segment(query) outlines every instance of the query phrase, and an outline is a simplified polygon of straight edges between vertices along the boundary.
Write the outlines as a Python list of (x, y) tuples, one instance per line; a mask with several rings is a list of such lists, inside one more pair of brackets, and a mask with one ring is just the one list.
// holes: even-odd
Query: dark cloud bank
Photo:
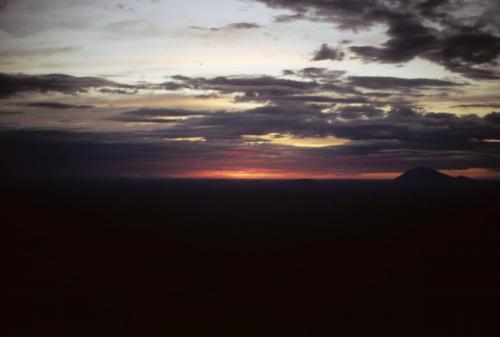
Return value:
[(77, 77), (60, 74), (38, 75), (12, 74), (0, 74), (0, 99), (22, 93), (28, 93), (39, 92), (43, 93), (52, 92), (56, 92), (70, 94), (83, 93), (93, 88), (104, 87), (128, 87), (125, 85), (120, 85), (111, 81), (96, 77)]
[(145, 83), (144, 82), (133, 85), (119, 83), (99, 77), (79, 77), (63, 74), (50, 74), (38, 75), (16, 74), (0, 73), (0, 99), (22, 94), (43, 93), (82, 94), (95, 89), (103, 93), (120, 94), (133, 94), (140, 90), (178, 90), (180, 87), (174, 83), (157, 84)]
[[(173, 176), (198, 170), (226, 170), (240, 166), (286, 170), (294, 167), (306, 173), (363, 172), (376, 172), (399, 171), (415, 165), (427, 165), (444, 169), (463, 169), (473, 167), (500, 169), (500, 143), (496, 142), (500, 134), (500, 113), (492, 112), (482, 117), (473, 114), (462, 116), (441, 112), (431, 113), (402, 100), (402, 96), (420, 95), (429, 90), (433, 93), (461, 90), (468, 84), (442, 80), (419, 78), (410, 79), (387, 77), (347, 76), (342, 72), (321, 68), (313, 67), (297, 70), (284, 70), (284, 77), (262, 76), (223, 76), (207, 78), (177, 75), (164, 83), (142, 83), (127, 85), (95, 77), (75, 77), (67, 75), (38, 75), (0, 74), (0, 97), (11, 100), (33, 92), (43, 93), (84, 94), (90, 90), (122, 91), (133, 95), (139, 90), (177, 91), (186, 89), (200, 91), (210, 96), (233, 95), (235, 102), (250, 101), (260, 103), (261, 107), (238, 112), (222, 111), (196, 111), (177, 109), (128, 109), (108, 119), (118, 124), (115, 132), (103, 132), (19, 129), (3, 127), (0, 132), (3, 157), (2, 170), (5, 176), (116, 175)], [(314, 149), (279, 145), (261, 136), (270, 135), (274, 137), (335, 137), (344, 140), (345, 144)], [(24, 115), (34, 109), (50, 109), (64, 113), (69, 110), (94, 108), (90, 105), (74, 105), (50, 101), (21, 103), (12, 103), (23, 108)], [(151, 131), (122, 132), (121, 123), (125, 126), (131, 123), (143, 123), (156, 127)]]
[[(362, 103), (367, 101), (366, 96), (370, 96), (375, 90), (413, 91), (442, 88), (452, 89), (461, 87), (466, 84), (443, 80), (419, 78), (409, 79), (393, 77), (363, 76), (355, 76), (345, 77), (343, 71), (336, 71), (318, 67), (311, 67), (295, 71), (291, 70), (284, 70), (285, 77), (276, 77), (264, 75), (252, 76), (219, 76), (210, 78), (175, 75), (169, 81), (162, 83), (151, 83), (141, 82), (134, 84), (124, 84), (98, 77), (78, 77), (60, 74), (37, 75), (15, 74), (0, 73), (0, 98), (7, 98), (22, 94), (42, 93), (82, 94), (94, 90), (106, 94), (136, 94), (141, 90), (168, 91), (177, 91), (185, 89), (198, 90), (206, 94), (212, 92), (219, 94), (238, 94), (238, 100), (271, 101), (281, 100), (341, 103)], [(359, 89), (371, 89), (370, 93)]]
[[(2, 169), (4, 176), (70, 176), (74, 175), (93, 176), (174, 176), (198, 170), (223, 170), (238, 169), (243, 164), (247, 168), (261, 168), (285, 171), (293, 167), (307, 173), (364, 172), (391, 172), (422, 164), (449, 169), (464, 169), (474, 167), (500, 169), (500, 143), (490, 141), (500, 135), (500, 113), (493, 112), (483, 117), (469, 115), (460, 117), (449, 113), (421, 113), (408, 106), (394, 106), (387, 112), (373, 105), (366, 104), (358, 106), (342, 106), (330, 113), (323, 113), (318, 105), (270, 106), (239, 112), (209, 112), (169, 109), (141, 109), (125, 111), (114, 119), (123, 123), (153, 123), (161, 127), (153, 131), (101, 133), (49, 130), (1, 130), (0, 135), (3, 158)], [(297, 138), (333, 136), (347, 140), (346, 144), (315, 149), (277, 145), (258, 137), (265, 134), (292, 135)], [(195, 136), (204, 142), (181, 141)], [(164, 117), (185, 117), (180, 121), (174, 122)], [(259, 145), (247, 145), (251, 139), (260, 141)]]

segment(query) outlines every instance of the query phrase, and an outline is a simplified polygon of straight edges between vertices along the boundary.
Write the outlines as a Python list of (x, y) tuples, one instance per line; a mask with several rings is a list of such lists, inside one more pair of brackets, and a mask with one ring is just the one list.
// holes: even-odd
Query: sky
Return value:
[(386, 179), (414, 166), (429, 166), (451, 174), (483, 179), (500, 179), (500, 2), (494, 0), (211, 0), (0, 0), (0, 149), (3, 157), (0, 166), (3, 177), (133, 177), (156, 178), (286, 178)]

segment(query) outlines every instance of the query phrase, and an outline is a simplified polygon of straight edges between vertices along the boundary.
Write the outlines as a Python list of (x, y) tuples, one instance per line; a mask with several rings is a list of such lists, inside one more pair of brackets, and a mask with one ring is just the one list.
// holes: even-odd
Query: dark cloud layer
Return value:
[[(141, 109), (122, 113), (124, 123), (136, 122), (130, 117), (150, 119), (165, 117), (190, 117), (153, 131), (130, 133), (100, 133), (48, 130), (0, 130), (0, 149), (3, 155), (1, 169), (4, 176), (16, 177), (23, 176), (173, 176), (199, 170), (223, 170), (240, 169), (242, 164), (247, 168), (275, 169), (284, 171), (295, 167), (309, 174), (341, 171), (356, 172), (388, 172), (422, 164), (444, 169), (462, 169), (478, 167), (500, 170), (500, 144), (489, 140), (498, 138), (500, 127), (500, 113), (493, 112), (483, 117), (469, 115), (460, 117), (449, 113), (421, 113), (408, 106), (394, 106), (386, 113), (370, 105), (339, 109), (335, 112), (326, 114), (313, 107), (291, 109), (279, 106), (258, 108), (240, 112), (206, 112), (164, 109)], [(317, 149), (309, 149), (278, 145), (258, 137), (259, 145), (247, 145), (248, 135), (265, 135), (271, 133), (293, 135), (298, 138), (314, 136), (319, 137), (336, 136), (350, 141), (345, 144)], [(204, 138), (205, 142), (181, 141), (189, 137)], [(172, 142), (167, 139), (179, 139)]]
[(4, 98), (21, 93), (38, 92), (42, 93), (55, 92), (70, 94), (84, 93), (94, 88), (105, 87), (111, 87), (130, 88), (130, 86), (116, 83), (111, 81), (96, 77), (76, 77), (68, 75), (59, 74), (39, 75), (11, 74), (0, 74), (0, 98)]
[(460, 104), (452, 106), (452, 107), (467, 108), (500, 108), (500, 104), (498, 103), (472, 103), (468, 104)]
[(12, 74), (0, 73), (0, 99), (10, 97), (18, 94), (35, 93), (33, 92), (44, 93), (81, 94), (87, 93), (93, 89), (106, 94), (136, 94), (141, 90), (162, 90), (174, 91), (187, 87), (174, 82), (158, 83), (139, 82), (135, 84), (123, 84), (100, 77), (79, 77), (63, 74), (46, 74), (40, 75)]
[(59, 110), (72, 109), (90, 109), (95, 107), (91, 105), (78, 105), (70, 104), (55, 102), (33, 102), (31, 103), (18, 103), (17, 105), (21, 106), (30, 107), (49, 109)]
[[(405, 91), (406, 96), (414, 95), (420, 90), (454, 90), (466, 85), (466, 83), (458, 83), (453, 81), (421, 78), (415, 78), (411, 79), (394, 77), (366, 76), (355, 76), (345, 77), (343, 71), (330, 70), (326, 68), (312, 67), (296, 70), (286, 70), (282, 73), (287, 78), (268, 76), (224, 76), (209, 78), (198, 77), (196, 78), (178, 75), (172, 77), (172, 81), (157, 86), (177, 90), (182, 88), (206, 91), (219, 94), (236, 94), (236, 101), (274, 102), (279, 104), (303, 102), (318, 103), (365, 103), (370, 101), (370, 97), (374, 99), (385, 98), (393, 94), (379, 91), (386, 90), (401, 92)], [(370, 92), (364, 92), (359, 89), (370, 89)]]
[(365, 117), (368, 118), (379, 117), (384, 114), (384, 110), (373, 106), (367, 105), (361, 106), (346, 106), (341, 108), (336, 111), (340, 117), (347, 119), (356, 119)]
[(357, 88), (364, 88), (374, 90), (400, 90), (411, 89), (417, 91), (423, 89), (452, 88), (458, 88), (466, 84), (443, 80), (421, 78), (409, 79), (393, 77), (379, 77), (357, 76), (345, 77), (344, 72), (315, 67), (310, 67), (295, 71), (289, 70), (284, 71), (285, 77), (261, 76), (218, 76), (210, 78), (201, 77), (173, 76), (170, 81), (159, 83), (140, 82), (135, 84), (124, 84), (98, 77), (78, 77), (60, 74), (38, 75), (12, 74), (0, 74), (0, 98), (6, 98), (20, 94), (26, 94), (35, 92), (42, 93), (85, 94), (92, 90), (105, 94), (125, 95), (138, 94), (140, 90), (159, 91), (177, 91), (185, 89), (202, 91), (204, 95), (235, 94), (237, 101), (258, 101), (262, 102), (307, 101), (319, 103), (358, 103), (367, 102), (367, 97), (385, 97), (387, 93), (363, 92)]
[(415, 78), (409, 79), (392, 77), (370, 76), (350, 76), (348, 79), (349, 83), (354, 86), (372, 89), (418, 89), (433, 88), (446, 87), (451, 88), (464, 85), (462, 84), (446, 80), (442, 80), (419, 78)]
[[(384, 172), (404, 169), (414, 165), (429, 165), (443, 169), (459, 169), (478, 167), (500, 170), (500, 113), (492, 112), (482, 117), (473, 114), (461, 116), (443, 112), (426, 112), (423, 108), (403, 102), (402, 97), (408, 97), (464, 89), (470, 84), (436, 79), (363, 76), (346, 76), (345, 72), (316, 67), (296, 70), (285, 70), (282, 76), (247, 75), (206, 77), (172, 76), (168, 82), (126, 85), (96, 77), (77, 77), (65, 75), (0, 75), (1, 95), (4, 99), (20, 93), (46, 93), (83, 94), (91, 90), (130, 93), (145, 89), (163, 92), (187, 90), (218, 97), (231, 94), (236, 102), (246, 101), (259, 102), (260, 107), (239, 111), (217, 111), (164, 108), (146, 108), (129, 109), (103, 118), (114, 125), (114, 131), (93, 132), (31, 129), (17, 130), (4, 128), (0, 130), (1, 149), (5, 159), (2, 168), (6, 176), (122, 175), (177, 176), (188, 172), (238, 169), (242, 166), (285, 171), (293, 167), (306, 173), (345, 172)], [(98, 108), (88, 105), (70, 104), (46, 100), (34, 102), (13, 102), (17, 107), (61, 110)], [(328, 139), (332, 137), (342, 140), (338, 145), (312, 149), (301, 147), (301, 138)], [(117, 130), (136, 130), (124, 133)]]
[(175, 84), (183, 88), (214, 92), (221, 94), (236, 94), (236, 101), (256, 101), (265, 102), (269, 101), (300, 100), (306, 100), (306, 97), (312, 98), (312, 101), (323, 100), (325, 99), (320, 97), (304, 96), (316, 93), (322, 88), (322, 84), (316, 81), (308, 79), (297, 80), (270, 76), (223, 76), (208, 78), (199, 77), (195, 78), (183, 76), (174, 76), (173, 79)]
[(192, 78), (184, 76), (173, 76), (174, 79), (181, 82), (186, 86), (193, 89), (215, 90), (231, 92), (239, 88), (246, 88), (253, 87), (258, 88), (267, 87), (282, 88), (294, 90), (300, 90), (317, 87), (317, 84), (313, 82), (298, 81), (286, 79), (282, 79), (270, 76), (236, 76), (228, 77), (222, 76), (211, 78)]
[(500, 53), (500, 26), (494, 13), (500, 13), (500, 3), (495, 0), (487, 0), (479, 2), (456, 0), (430, 0), (414, 1), (392, 0), (369, 0), (365, 1), (351, 0), (305, 0), (301, 1), (277, 0), (258, 0), (272, 7), (289, 9), (295, 12), (295, 16), (288, 16), (288, 19), (295, 18), (335, 22), (339, 28), (360, 31), (378, 24), (385, 24), (388, 38), (381, 46), (363, 45), (350, 47), (351, 51), (365, 60), (386, 63), (400, 63), (409, 61), (419, 57), (439, 64), (453, 72), (459, 73), (468, 78), (493, 80), (500, 78), (497, 64)]
[(374, 105), (350, 105), (342, 107), (333, 112), (324, 113), (320, 106), (313, 105), (283, 106), (268, 106), (237, 112), (216, 111), (211, 112), (165, 109), (143, 109), (122, 113), (118, 118), (126, 122), (131, 117), (147, 120), (156, 119), (163, 121), (164, 117), (186, 117), (177, 121), (175, 126), (164, 131), (172, 133), (177, 137), (198, 136), (209, 139), (228, 138), (238, 138), (244, 135), (262, 135), (270, 133), (288, 133), (299, 137), (314, 136), (321, 137), (332, 136), (353, 140), (389, 140), (422, 144), (422, 151), (430, 144), (441, 147), (460, 145), (466, 147), (484, 140), (499, 138), (500, 130), (498, 123), (498, 113), (493, 112), (483, 117), (472, 115), (459, 116), (451, 113), (423, 113), (410, 106), (404, 105), (394, 105), (387, 113)]

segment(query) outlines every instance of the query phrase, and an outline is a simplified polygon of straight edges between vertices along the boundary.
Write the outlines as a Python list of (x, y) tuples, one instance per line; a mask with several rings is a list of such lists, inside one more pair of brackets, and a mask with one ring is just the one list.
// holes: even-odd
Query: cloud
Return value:
[(345, 55), (339, 48), (335, 48), (331, 47), (326, 44), (322, 44), (319, 49), (315, 51), (311, 60), (313, 61), (330, 60), (335, 60), (342, 61)]
[(9, 0), (0, 0), (0, 12), (1, 12), (8, 6), (9, 2)]
[(437, 148), (460, 149), (477, 148), (477, 142), (487, 139), (497, 139), (500, 129), (495, 122), (495, 115), (486, 116), (482, 118), (476, 115), (459, 116), (449, 113), (420, 113), (408, 106), (393, 106), (386, 116), (379, 118), (373, 118), (365, 120), (356, 120), (345, 122), (339, 122), (332, 125), (333, 132), (336, 136), (355, 140), (387, 140), (410, 143), (414, 146), (420, 144), (421, 150)]
[[(424, 164), (443, 169), (465, 169), (473, 166), (496, 170), (500, 169), (500, 143), (490, 141), (498, 138), (500, 127), (500, 113), (494, 112), (482, 118), (474, 115), (460, 116), (449, 113), (429, 113), (419, 112), (408, 106), (395, 106), (387, 113), (383, 113), (370, 106), (338, 110), (334, 113), (324, 114), (320, 109), (309, 107), (291, 109), (287, 107), (275, 106), (247, 110), (242, 112), (207, 112), (161, 109), (140, 109), (124, 113), (124, 116), (147, 117), (190, 117), (154, 130), (137, 132), (94, 132), (26, 129), (22, 130), (0, 129), (0, 148), (3, 158), (0, 168), (3, 177), (66, 176), (178, 176), (189, 172), (248, 169), (267, 169), (282, 172), (293, 170), (309, 175), (340, 172), (385, 172), (402, 170), (415, 165)], [(329, 140), (333, 137), (350, 141), (339, 142), (332, 146), (309, 148), (291, 146), (290, 141), (300, 142), (301, 137)], [(350, 114), (357, 118), (339, 118), (338, 114)]]
[[(242, 153), (252, 158), (251, 162), (244, 162), (247, 166), (286, 170), (294, 166), (316, 172), (327, 172), (333, 170), (397, 170), (405, 168), (413, 163), (451, 169), (468, 168), (471, 162), (476, 166), (494, 169), (500, 168), (499, 144), (495, 141), (500, 133), (499, 113), (493, 112), (483, 117), (472, 115), (461, 116), (443, 112), (426, 112), (423, 108), (401, 103), (401, 91), (408, 97), (410, 91), (442, 90), (447, 91), (462, 88), (468, 84), (444, 80), (413, 78), (350, 76), (327, 68), (312, 67), (296, 70), (286, 70), (281, 77), (258, 75), (202, 77), (174, 76), (166, 83), (139, 83), (135, 85), (124, 85), (100, 78), (62, 75), (7, 75), (11, 84), (9, 94), (27, 92), (52, 92), (77, 93), (92, 90), (184, 90), (209, 95), (228, 95), (234, 97), (235, 102), (250, 101), (261, 103), (260, 107), (237, 111), (192, 110), (168, 108), (139, 108), (116, 112), (116, 108), (103, 108), (103, 118), (112, 128), (93, 132), (55, 130), (46, 133), (33, 129), (24, 129), (25, 133), (0, 129), (0, 138), (13, 144), (3, 146), (11, 163), (10, 172), (15, 172), (14, 166), (35, 164), (41, 167), (41, 171), (56, 174), (103, 174), (116, 172), (120, 174), (173, 175), (188, 171), (203, 169), (229, 169), (243, 163)], [(25, 103), (11, 98), (12, 104), (51, 109), (69, 109), (86, 107), (53, 101)], [(301, 148), (300, 144), (315, 144), (315, 148)], [(372, 95), (363, 93), (361, 89), (370, 89)], [(397, 93), (386, 96), (388, 90)], [(52, 170), (51, 165), (59, 166)]]
[[(300, 70), (287, 72), (288, 76), (299, 77), (295, 79), (261, 75), (257, 76), (242, 75), (234, 76), (220, 76), (209, 78), (202, 77), (172, 76), (171, 81), (160, 83), (139, 82), (135, 84), (123, 84), (98, 77), (78, 77), (60, 74), (38, 75), (12, 74), (0, 74), (0, 98), (7, 98), (18, 94), (34, 92), (45, 93), (55, 92), (67, 94), (75, 94), (88, 93), (91, 89), (106, 94), (137, 94), (140, 90), (161, 91), (179, 91), (184, 89), (200, 91), (202, 95), (236, 95), (236, 101), (258, 101), (263, 102), (279, 100), (323, 102), (364, 102), (368, 99), (358, 96), (362, 94), (343, 78), (343, 71), (334, 71), (323, 68), (306, 68)], [(317, 95), (326, 92), (338, 93), (345, 96), (335, 96)]]
[(454, 33), (444, 34), (433, 32), (417, 23), (412, 27), (406, 23), (402, 24), (393, 24), (388, 33), (391, 37), (382, 47), (362, 46), (354, 46), (349, 49), (363, 58), (368, 60), (386, 63), (397, 63), (409, 61), (419, 56), (442, 65), (449, 70), (473, 79), (500, 79), (500, 73), (493, 68), (484, 68), (484, 65), (496, 66), (496, 61), (500, 53), (500, 37), (495, 36), (490, 33), (482, 32), (472, 28), (465, 28)]
[(92, 105), (76, 105), (63, 103), (55, 102), (32, 102), (30, 103), (17, 103), (16, 105), (28, 107), (42, 108), (49, 109), (59, 110), (74, 109), (90, 109), (95, 107)]
[(367, 45), (351, 46), (350, 51), (367, 61), (386, 63), (404, 63), (419, 57), (440, 64), (450, 71), (458, 73), (468, 78), (492, 80), (500, 78), (500, 74), (497, 68), (497, 62), (500, 55), (500, 26), (492, 13), (499, 13), (500, 3), (494, 0), (486, 0), (481, 2), (463, 1), (428, 0), (422, 1), (384, 0), (357, 1), (341, 0), (328, 1), (316, 0), (293, 1), (278, 0), (258, 0), (271, 7), (289, 9), (296, 13), (296, 18), (318, 21), (334, 22), (339, 29), (350, 30), (360, 32), (381, 24), (387, 27), (386, 33), (388, 38), (381, 46)]
[[(366, 103), (373, 99), (379, 100), (396, 94), (385, 92), (378, 92), (382, 90), (405, 91), (405, 97), (422, 95), (417, 91), (440, 90), (441, 94), (445, 91), (456, 90), (468, 84), (444, 80), (421, 78), (412, 78), (355, 76), (345, 77), (345, 72), (318, 67), (309, 67), (297, 70), (286, 69), (282, 72), (284, 77), (243, 75), (235, 76), (222, 76), (209, 78), (199, 77), (190, 77), (178, 75), (172, 77), (172, 82), (165, 82), (174, 90), (186, 89), (202, 91), (204, 95), (216, 94), (221, 95), (234, 95), (236, 102), (248, 101), (280, 104), (296, 102), (329, 103)], [(370, 92), (362, 92), (360, 88), (373, 90)]]
[[(484, 116), (484, 119), (489, 122), (496, 125), (500, 125), (500, 112), (492, 112)], [(497, 135), (496, 139), (500, 138)]]
[(338, 109), (336, 111), (340, 117), (347, 119), (367, 118), (380, 117), (384, 115), (384, 110), (381, 109), (374, 106), (369, 105), (357, 106), (349, 105), (351, 106), (345, 106)]
[(89, 89), (103, 87), (129, 87), (111, 81), (96, 77), (76, 77), (68, 75), (59, 74), (41, 75), (7, 74), (0, 74), (0, 98), (3, 98), (15, 95), (19, 93), (34, 92), (43, 92), (41, 93), (54, 92), (73, 94), (87, 92)]
[(199, 77), (195, 78), (183, 76), (173, 76), (172, 78), (178, 86), (190, 89), (204, 91), (210, 93), (216, 92), (220, 94), (237, 94), (236, 101), (257, 101), (264, 102), (276, 99), (283, 100), (294, 95), (303, 95), (315, 92), (321, 88), (321, 84), (315, 81), (307, 80), (298, 80), (268, 76), (248, 76), (221, 76), (210, 78)]
[(462, 86), (465, 84), (444, 80), (420, 78), (402, 78), (392, 77), (370, 76), (349, 76), (347, 79), (350, 84), (357, 87), (373, 89), (415, 89), (438, 88), (442, 87), (449, 88)]
[(308, 67), (296, 71), (288, 69), (284, 70), (283, 73), (284, 75), (289, 76), (291, 75), (305, 78), (309, 78), (314, 79), (314, 78), (323, 79), (335, 79), (340, 77), (344, 75), (346, 71), (336, 70), (331, 70), (327, 68), (321, 67)]
[(142, 123), (175, 123), (183, 120), (190, 117), (194, 117), (207, 114), (204, 112), (200, 112), (188, 110), (180, 109), (168, 109), (162, 108), (157, 109), (146, 108), (140, 109), (124, 112), (117, 116), (111, 118), (112, 120), (125, 122)]
[(0, 111), (0, 116), (15, 115), (23, 113), (22, 111), (15, 111), (7, 110), (5, 111)]
[(209, 87), (218, 88), (226, 88), (231, 87), (235, 88), (242, 87), (273, 87), (278, 88), (301, 89), (306, 89), (315, 87), (317, 84), (313, 82), (305, 81), (297, 81), (293, 80), (276, 78), (271, 76), (249, 76), (229, 77), (221, 76), (208, 79), (200, 78), (194, 79), (191, 83), (196, 87), (197, 85), (202, 86), (204, 85)]
[(218, 27), (213, 27), (191, 26), (187, 27), (194, 30), (217, 32), (221, 31), (238, 30), (251, 30), (261, 28), (262, 26), (256, 23), (250, 22), (237, 22), (235, 23), (231, 23), (224, 26)]
[(232, 29), (254, 29), (259, 28), (262, 26), (260, 25), (255, 23), (249, 22), (239, 22), (237, 23), (233, 23), (226, 26), (227, 28)]
[[(109, 90), (119, 90), (133, 92), (142, 89), (150, 89), (157, 90), (166, 88), (166, 84), (160, 85), (145, 83), (141, 83), (134, 85), (122, 84), (98, 77), (78, 77), (62, 74), (35, 75), (17, 74), (10, 74), (0, 73), (0, 99), (10, 97), (18, 94), (34, 92), (45, 93), (55, 92), (66, 94), (72, 94), (87, 93), (90, 89)], [(103, 91), (109, 93), (109, 91)]]
[[(404, 101), (409, 102), (438, 94), (443, 95), (461, 90), (471, 84), (464, 82), (458, 82), (426, 78), (408, 78), (373, 76), (345, 76), (345, 71), (335, 70), (323, 67), (308, 67), (296, 70), (286, 69), (282, 72), (282, 76), (256, 75), (241, 75), (206, 77), (192, 77), (181, 75), (172, 76), (169, 81), (157, 84), (149, 83), (139, 83), (150, 90), (157, 90), (178, 91), (180, 95), (195, 92), (193, 98), (197, 99), (218, 98), (232, 99), (233, 103), (250, 102), (279, 105), (316, 104), (321, 104), (325, 106), (339, 104), (368, 103), (380, 105), (391, 104), (396, 101)], [(405, 96), (400, 96), (403, 91)]]
[(136, 94), (138, 93), (137, 89), (131, 91), (131, 90), (118, 89), (104, 88), (100, 88), (99, 90), (98, 88), (98, 92), (105, 94), (116, 95), (131, 95)]
[(172, 77), (174, 84), (170, 84), (177, 88), (185, 87), (184, 88), (203, 90), (215, 90), (224, 93), (242, 92), (251, 90), (258, 91), (262, 91), (271, 89), (278, 90), (283, 90), (294, 91), (314, 89), (319, 86), (318, 83), (311, 81), (301, 81), (279, 78), (271, 76), (219, 76), (210, 78), (198, 77), (190, 77), (178, 75)]
[(128, 122), (146, 121), (172, 124), (167, 129), (159, 130), (161, 134), (172, 138), (193, 137), (202, 137), (208, 140), (227, 139), (237, 139), (245, 135), (288, 134), (299, 137), (334, 137), (356, 141), (393, 141), (421, 146), (421, 150), (438, 147), (466, 148), (477, 147), (478, 142), (488, 139), (498, 139), (500, 132), (498, 113), (493, 112), (483, 117), (472, 115), (459, 116), (451, 113), (425, 113), (407, 105), (395, 105), (386, 113), (381, 108), (371, 105), (361, 105), (345, 102), (346, 105), (338, 108), (333, 112), (324, 112), (322, 107), (317, 105), (279, 105), (263, 107), (237, 112), (218, 111), (214, 112), (162, 109), (142, 109), (123, 113), (116, 119)]
[[(86, 132), (73, 132), (57, 130), (28, 130), (0, 130), (0, 148), (4, 159), (0, 165), (0, 171), (2, 178), (7, 177), (12, 178), (56, 177), (61, 178), (79, 176), (117, 176), (137, 173), (143, 170), (153, 172), (154, 162), (163, 156), (168, 157), (157, 144), (145, 144), (135, 143), (119, 134), (115, 135)], [(142, 159), (142, 170), (139, 163)]]
[(298, 20), (305, 19), (305, 16), (301, 13), (295, 13), (297, 14), (287, 15), (280, 15), (275, 17), (274, 20), (275, 22), (282, 23), (286, 23)]
[(500, 108), (500, 104), (498, 103), (473, 103), (469, 104), (460, 104), (451, 106), (451, 107), (456, 108), (456, 107), (461, 108)]

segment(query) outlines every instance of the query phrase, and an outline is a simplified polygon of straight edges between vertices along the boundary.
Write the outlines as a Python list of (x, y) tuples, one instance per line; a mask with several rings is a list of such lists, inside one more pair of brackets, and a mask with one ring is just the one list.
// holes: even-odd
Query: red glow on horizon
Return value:
[[(207, 170), (187, 172), (176, 177), (185, 178), (192, 178), (215, 179), (289, 179), (312, 178), (312, 177), (317, 178), (317, 176), (301, 172), (294, 172), (274, 170), (264, 169), (230, 169), (226, 170)], [(323, 178), (335, 178), (335, 175), (331, 174)]]
[(389, 172), (367, 173), (333, 173), (315, 172), (293, 171), (287, 171), (271, 169), (262, 169), (258, 168), (252, 169), (246, 168), (244, 169), (234, 169), (208, 170), (190, 171), (173, 176), (173, 178), (204, 179), (234, 179), (238, 180), (267, 179), (275, 180), (302, 179), (350, 179), (373, 180), (386, 180), (395, 178), (400, 173)]

